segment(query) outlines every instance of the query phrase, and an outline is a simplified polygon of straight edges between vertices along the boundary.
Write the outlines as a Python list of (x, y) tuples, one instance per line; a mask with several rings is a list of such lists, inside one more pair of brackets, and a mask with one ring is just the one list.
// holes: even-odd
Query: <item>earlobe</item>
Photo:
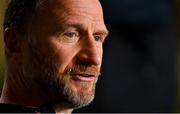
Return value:
[(14, 28), (6, 28), (4, 31), (4, 39), (6, 54), (13, 56), (11, 55), (16, 54), (20, 53), (21, 48), (20, 47), (20, 40), (19, 36), (17, 32)]

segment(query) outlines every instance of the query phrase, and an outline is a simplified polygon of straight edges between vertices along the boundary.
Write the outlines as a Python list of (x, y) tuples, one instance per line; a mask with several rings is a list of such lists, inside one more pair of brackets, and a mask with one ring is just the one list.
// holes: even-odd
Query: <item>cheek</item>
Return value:
[(57, 65), (58, 63), (59, 71), (59, 72), (63, 73), (64, 71), (67, 67), (68, 66), (73, 64), (73, 58), (74, 58), (76, 54), (78, 49), (77, 48), (76, 46), (71, 46), (63, 45), (59, 42), (56, 40), (52, 40), (48, 42), (50, 42), (50, 50), (51, 48), (50, 53), (52, 54), (50, 54), (53, 60), (54, 59), (56, 63)]

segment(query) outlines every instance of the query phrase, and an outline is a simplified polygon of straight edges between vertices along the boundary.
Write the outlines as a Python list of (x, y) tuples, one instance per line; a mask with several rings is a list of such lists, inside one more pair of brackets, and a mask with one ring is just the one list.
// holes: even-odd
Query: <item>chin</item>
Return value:
[(56, 75), (55, 77), (57, 78), (53, 79), (53, 85), (51, 90), (52, 90), (51, 92), (53, 96), (53, 103), (57, 104), (61, 104), (69, 108), (77, 109), (88, 105), (92, 102), (95, 96), (95, 90), (96, 86), (97, 78), (94, 78), (94, 80), (88, 81), (80, 80), (76, 78), (76, 79), (69, 75)]
[(70, 80), (68, 84), (67, 82), (63, 89), (59, 90), (62, 92), (58, 93), (62, 95), (59, 95), (64, 97), (63, 101), (64, 103), (65, 104), (70, 108), (76, 109), (89, 105), (93, 100), (95, 96), (95, 86), (96, 86), (95, 82), (89, 82), (77, 81), (71, 80), (71, 82)]
[(96, 85), (94, 83), (92, 84), (93, 83), (81, 82), (80, 86), (77, 91), (75, 91), (73, 92), (77, 95), (74, 96), (76, 96), (74, 100), (75, 101), (80, 102), (76, 104), (79, 104), (77, 105), (76, 105), (76, 109), (79, 108), (89, 105), (93, 100), (95, 96), (95, 87)]

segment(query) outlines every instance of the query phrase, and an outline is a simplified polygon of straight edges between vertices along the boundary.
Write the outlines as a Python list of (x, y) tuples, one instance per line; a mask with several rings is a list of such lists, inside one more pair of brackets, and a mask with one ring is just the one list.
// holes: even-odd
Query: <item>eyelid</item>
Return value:
[(96, 33), (92, 35), (95, 36), (93, 37), (98, 36), (100, 41), (103, 43), (106, 37), (106, 35), (100, 33)]
[(63, 34), (68, 33), (66, 34), (71, 33), (75, 33), (76, 36), (79, 36), (79, 33), (77, 29), (73, 27), (64, 27), (61, 32), (60, 34)]
[(74, 34), (78, 35), (80, 34), (76, 31), (66, 31), (62, 33), (66, 34), (71, 33), (76, 33)]
[(80, 36), (78, 31), (76, 30), (78, 29), (72, 28), (69, 28), (62, 30), (57, 33), (57, 38), (61, 43), (68, 44), (72, 44), (76, 43), (79, 39)]
[(67, 35), (65, 36), (69, 37), (71, 36), (67, 36), (71, 34), (71, 35), (75, 35), (75, 37), (79, 37), (79, 33), (74, 31), (67, 31), (69, 32), (64, 32), (63, 35)]

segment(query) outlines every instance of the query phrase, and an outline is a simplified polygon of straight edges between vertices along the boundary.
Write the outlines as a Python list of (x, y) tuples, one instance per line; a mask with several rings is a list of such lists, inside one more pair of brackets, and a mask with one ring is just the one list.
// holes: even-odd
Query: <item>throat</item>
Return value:
[(55, 112), (57, 113), (55, 114), (71, 114), (73, 110), (73, 108), (69, 108), (64, 105), (59, 104), (55, 104), (57, 105), (53, 105), (55, 106), (53, 107)]

